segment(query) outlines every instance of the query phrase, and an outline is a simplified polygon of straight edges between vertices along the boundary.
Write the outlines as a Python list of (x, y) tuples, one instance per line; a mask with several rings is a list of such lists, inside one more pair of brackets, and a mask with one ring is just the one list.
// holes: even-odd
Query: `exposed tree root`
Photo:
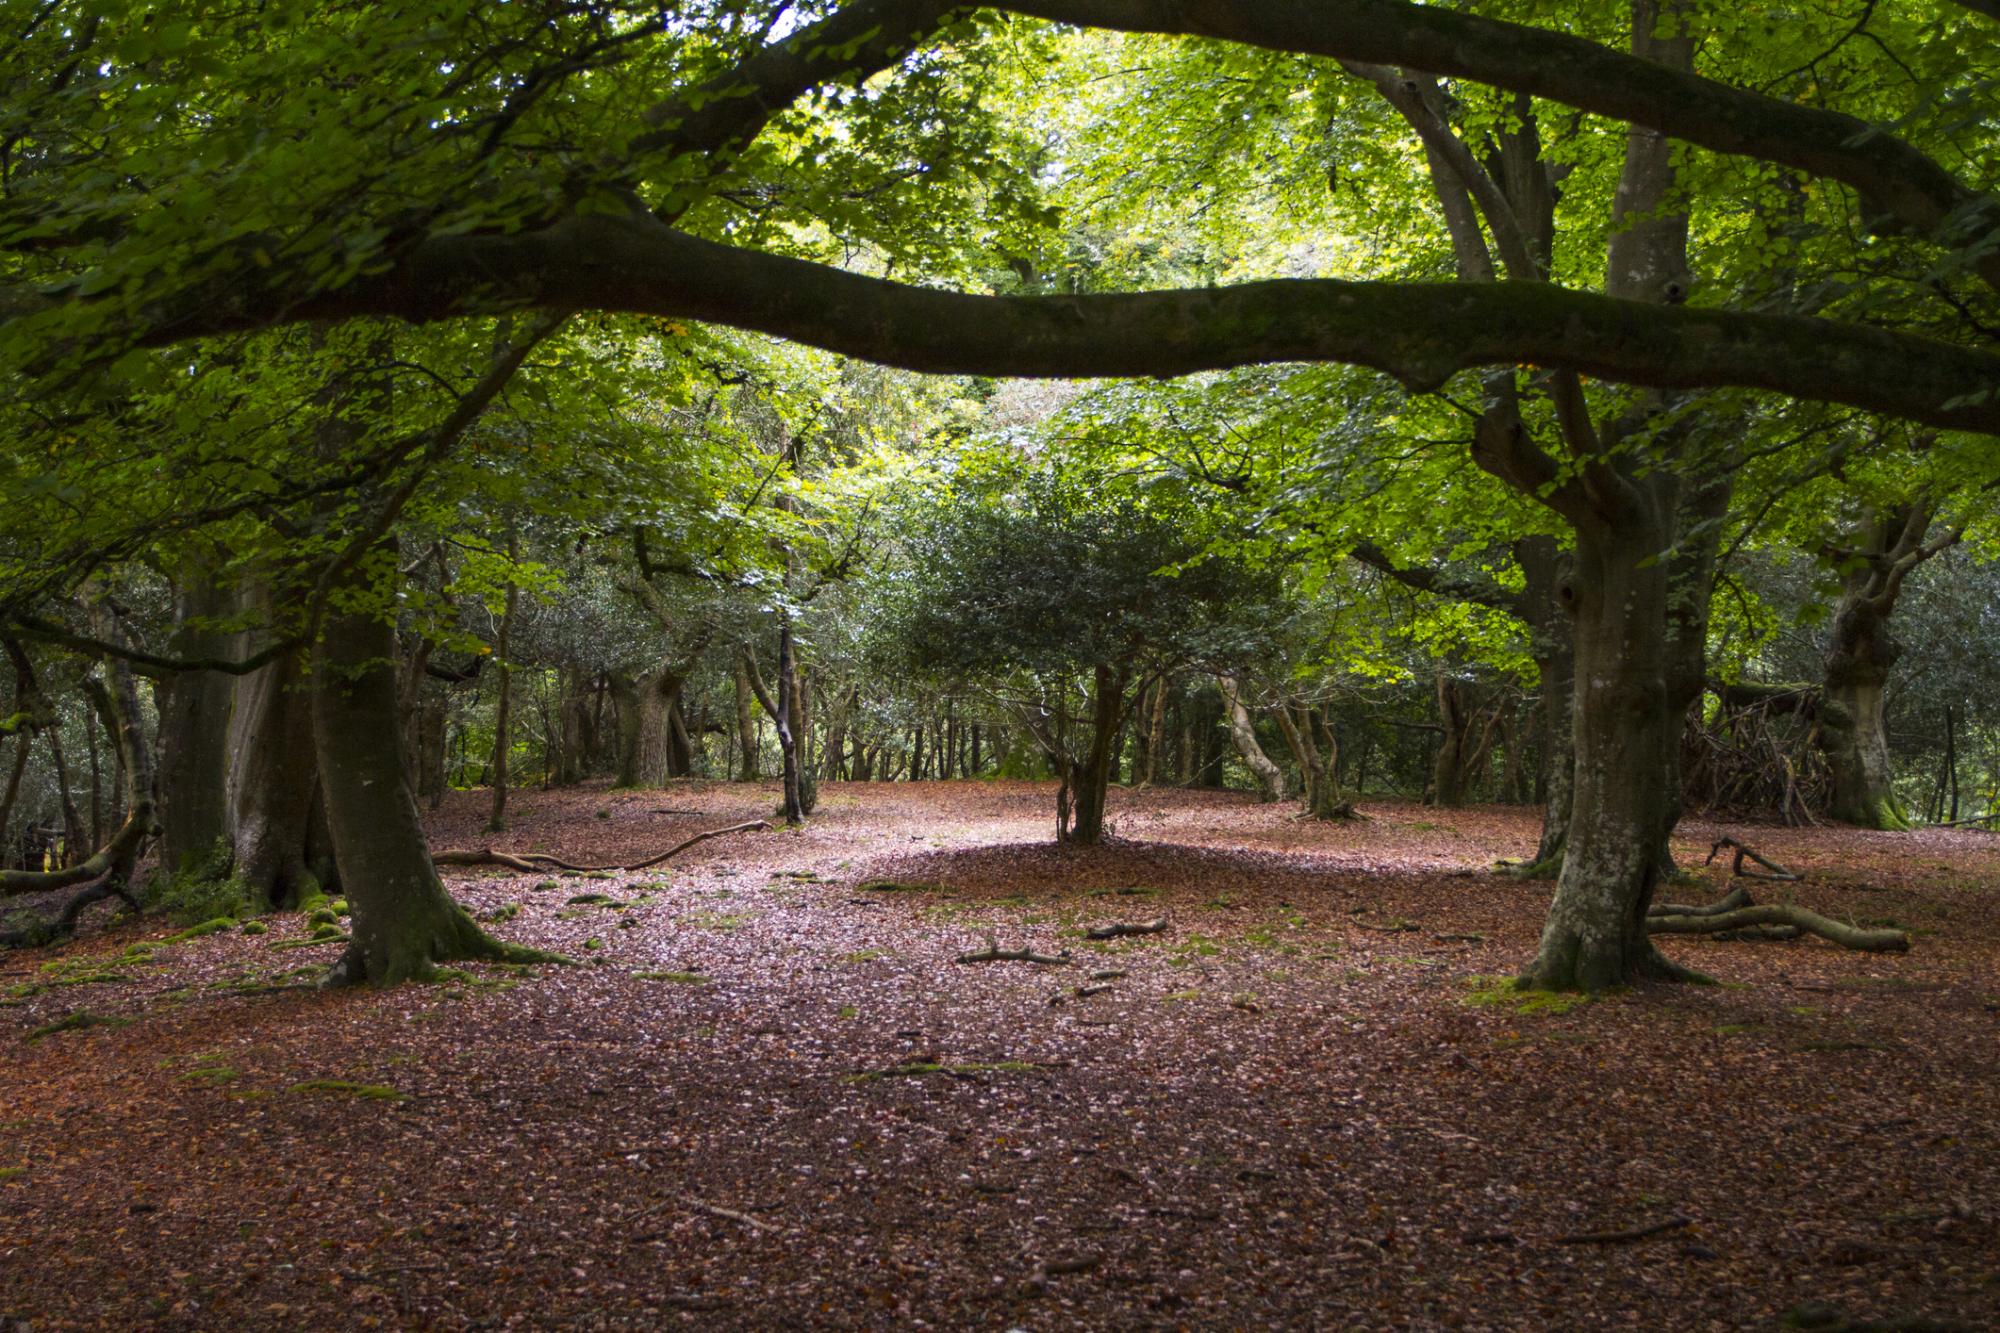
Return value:
[(605, 865), (581, 865), (568, 862), (548, 854), (527, 852), (512, 853), (490, 849), (447, 849), (433, 854), (433, 864), (439, 866), (497, 866), (525, 873), (542, 873), (552, 869), (577, 873), (630, 872), (650, 868), (705, 840), (728, 834), (773, 827), (768, 821), (760, 819), (700, 833), (655, 856), (634, 863)]
[(1085, 938), (1091, 940), (1106, 940), (1125, 937), (1142, 936), (1162, 933), (1168, 929), (1168, 918), (1162, 917), (1148, 922), (1136, 923), (1114, 923), (1091, 928), (1086, 933)]

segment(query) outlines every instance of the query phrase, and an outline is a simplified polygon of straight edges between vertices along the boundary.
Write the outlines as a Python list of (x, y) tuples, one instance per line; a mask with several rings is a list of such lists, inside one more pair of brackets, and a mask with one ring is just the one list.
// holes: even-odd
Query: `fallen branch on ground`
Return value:
[(1006, 950), (990, 944), (986, 949), (961, 954), (953, 961), (962, 964), (1015, 961), (1047, 965), (1061, 965), (1072, 961), (1068, 952), (1058, 955), (1041, 954), (1027, 948)]
[(1675, 1216), (1662, 1221), (1640, 1227), (1607, 1232), (1578, 1233), (1554, 1237), (1554, 1244), (1616, 1244), (1633, 1242), (1692, 1225), (1692, 1219), (1684, 1216)]
[(1114, 923), (1091, 928), (1085, 933), (1088, 940), (1106, 940), (1125, 937), (1140, 936), (1162, 933), (1168, 929), (1168, 918), (1162, 917), (1149, 922), (1137, 923)]
[(1647, 914), (1649, 918), (1660, 917), (1699, 917), (1718, 916), (1729, 912), (1757, 905), (1749, 894), (1740, 884), (1715, 903), (1707, 905), (1669, 904), (1656, 903), (1650, 906)]
[(571, 863), (545, 853), (499, 851), (494, 849), (447, 849), (433, 854), (433, 864), (439, 866), (497, 866), (527, 873), (542, 873), (552, 869), (577, 873), (630, 872), (650, 868), (705, 840), (728, 834), (772, 827), (768, 821), (760, 819), (700, 833), (655, 856), (631, 864), (583, 865)]
[(777, 1232), (780, 1228), (746, 1213), (692, 1198), (680, 1200), (690, 1209), (723, 1219), (733, 1221), (761, 1232)]
[(1790, 927), (1820, 936), (1847, 949), (1870, 952), (1907, 952), (1910, 938), (1904, 931), (1892, 929), (1865, 929), (1847, 925), (1802, 908), (1789, 905), (1759, 905), (1708, 916), (1648, 916), (1647, 931), (1656, 934), (1709, 934), (1736, 931), (1752, 927)]
[[(1798, 881), (1801, 876), (1759, 854), (1752, 849), (1730, 837), (1724, 837), (1716, 842), (1704, 864), (1712, 864), (1717, 856), (1725, 847), (1734, 849), (1735, 853), (1732, 868), (1733, 875), (1746, 878), (1788, 881)], [(1769, 873), (1745, 870), (1744, 863), (1746, 858), (1765, 868)]]

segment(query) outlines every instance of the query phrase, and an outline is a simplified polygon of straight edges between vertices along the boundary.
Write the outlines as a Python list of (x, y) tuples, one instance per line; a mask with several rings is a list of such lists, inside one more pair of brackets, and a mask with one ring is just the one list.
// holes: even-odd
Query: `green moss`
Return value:
[(0, 1167), (0, 1183), (10, 1182), (19, 1179), (27, 1173), (27, 1168), (23, 1166), (14, 1166), (10, 1167)]
[(842, 1020), (852, 1020), (859, 1017), (860, 1012), (858, 1007), (851, 1004), (839, 1006), (836, 1016)]
[(268, 933), (268, 927), (264, 922), (254, 920), (243, 923), (240, 928), (240, 933), (246, 936), (258, 936)]
[(231, 916), (220, 916), (205, 921), (169, 936), (158, 942), (162, 946), (175, 944), (236, 929), (239, 924), (238, 918)]
[(1178, 1003), (1198, 999), (1201, 993), (1198, 989), (1190, 988), (1167, 993), (1162, 1000), (1167, 1003)]
[(1543, 990), (1522, 986), (1516, 978), (1475, 976), (1467, 979), (1467, 985), (1472, 989), (1463, 1001), (1470, 1006), (1507, 1008), (1520, 1015), (1547, 1014), (1566, 1014), (1590, 1002), (1590, 996), (1576, 993)]
[(364, 1100), (381, 1101), (398, 1101), (407, 1100), (407, 1095), (387, 1085), (374, 1085), (342, 1080), (317, 1079), (304, 1081), (291, 1085), (289, 1092), (341, 1096)]
[(559, 882), (553, 879), (547, 879), (537, 882), (530, 886), (531, 891), (538, 892), (554, 891), (559, 888)]
[(121, 1028), (130, 1025), (133, 1020), (123, 1017), (99, 1015), (81, 1009), (26, 1033), (24, 1040), (32, 1042), (60, 1033), (98, 1028)]
[(304, 939), (294, 939), (275, 942), (267, 946), (271, 951), (280, 951), (316, 947), (329, 944), (343, 944), (349, 942), (351, 937), (336, 927), (329, 933), (316, 933), (311, 937)]
[(645, 970), (632, 973), (636, 980), (663, 981), (683, 985), (698, 986), (710, 984), (712, 978), (695, 972), (683, 971)]
[(584, 941), (583, 948), (588, 951), (597, 951), (602, 949), (603, 945), (601, 939), (593, 937)]
[(218, 1084), (233, 1082), (240, 1077), (238, 1071), (228, 1065), (216, 1064), (203, 1064), (183, 1072), (179, 1077), (184, 1081)]
[(484, 914), (480, 919), (488, 923), (503, 923), (511, 920), (518, 916), (522, 909), (520, 903), (509, 903), (494, 909)]
[(334, 900), (330, 905), (330, 909), (338, 916), (344, 917), (352, 914), (348, 901), (343, 897)]
[(224, 917), (241, 918), (256, 908), (255, 896), (241, 879), (232, 876), (233, 852), (227, 840), (219, 840), (206, 854), (188, 860), (173, 874), (155, 874), (145, 887), (144, 904), (181, 924), (189, 925)]
[(856, 964), (878, 960), (888, 955), (882, 949), (869, 948), (855, 951), (839, 956), (838, 961), (843, 963)]
[(894, 893), (947, 894), (953, 892), (949, 887), (935, 882), (876, 879), (863, 882), (857, 886), (860, 892)]
[[(1184, 966), (1198, 958), (1218, 955), (1223, 952), (1222, 942), (1217, 938), (1194, 931), (1175, 942), (1169, 950), (1169, 965)], [(1149, 941), (1166, 938), (1162, 936), (1150, 936), (1124, 941), (1127, 947), (1144, 947)]]
[(734, 931), (752, 922), (756, 918), (743, 914), (724, 914), (696, 913), (681, 919), (687, 924), (702, 929), (724, 932)]
[(326, 927), (339, 928), (339, 916), (330, 906), (318, 908), (307, 914), (305, 924), (309, 927), (317, 929)]
[(567, 903), (572, 906), (583, 905), (611, 907), (626, 907), (624, 902), (602, 892), (588, 892), (575, 895), (567, 899)]

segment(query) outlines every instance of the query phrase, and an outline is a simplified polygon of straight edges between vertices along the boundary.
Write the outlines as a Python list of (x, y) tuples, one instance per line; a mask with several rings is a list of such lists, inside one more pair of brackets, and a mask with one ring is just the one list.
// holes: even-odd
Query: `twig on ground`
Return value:
[(1554, 1244), (1615, 1244), (1630, 1243), (1692, 1225), (1692, 1219), (1680, 1214), (1661, 1221), (1643, 1226), (1616, 1231), (1576, 1233), (1554, 1237)]
[(571, 863), (545, 853), (499, 851), (494, 849), (446, 849), (433, 854), (433, 864), (440, 866), (498, 866), (526, 873), (542, 873), (552, 869), (584, 874), (608, 872), (629, 872), (650, 868), (705, 840), (728, 834), (772, 827), (768, 821), (760, 819), (700, 833), (655, 856), (631, 864), (585, 865)]
[(990, 944), (987, 948), (959, 955), (954, 961), (959, 964), (970, 964), (994, 962), (1015, 961), (1046, 965), (1062, 965), (1070, 962), (1072, 957), (1066, 952), (1060, 955), (1042, 954), (1027, 948), (1013, 949), (1002, 949)]

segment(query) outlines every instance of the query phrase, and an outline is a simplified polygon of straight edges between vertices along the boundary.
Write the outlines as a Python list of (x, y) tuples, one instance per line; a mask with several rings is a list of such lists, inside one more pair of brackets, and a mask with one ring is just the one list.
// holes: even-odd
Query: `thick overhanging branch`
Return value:
[(1068, 297), (985, 297), (907, 285), (692, 237), (638, 213), (618, 218), (598, 213), (518, 237), (441, 237), (421, 245), (393, 270), (332, 293), (288, 301), (215, 295), (155, 339), (159, 341), (293, 320), (386, 315), (421, 323), (510, 306), (614, 311), (701, 320), (756, 331), (920, 372), (1075, 378), (1166, 376), (1274, 362), (1339, 362), (1383, 370), (1414, 389), (1433, 389), (1464, 368), (1500, 365), (1559, 367), (1599, 378), (1665, 389), (1742, 387), (1849, 406), (1953, 429), (2000, 433), (2000, 356), (1883, 330), (1801, 317), (1643, 304), (1536, 283), (1394, 283), (1292, 278), (1214, 288)]
[[(1479, 16), (1461, 9), (1397, 0), (1257, 0), (1020, 0), (998, 8), (1074, 25), (1134, 32), (1208, 37), (1292, 53), (1411, 68), (1521, 92), (1652, 129), (1717, 152), (1763, 159), (1852, 186), (1871, 214), (1954, 245), (1968, 245), (2000, 229), (2000, 202), (1969, 189), (1933, 159), (1904, 141), (1854, 116), (1789, 103), (1677, 70), (1565, 33)], [(1987, 252), (1976, 263), (1986, 282), (2000, 288), (2000, 253)]]
[(234, 675), (248, 675), (300, 645), (300, 640), (293, 638), (282, 639), (251, 655), (241, 659), (167, 657), (70, 631), (57, 623), (33, 616), (15, 615), (12, 622), (22, 637), (55, 644), (94, 656), (119, 658), (129, 663), (136, 674), (156, 678), (188, 672), (203, 671)]

